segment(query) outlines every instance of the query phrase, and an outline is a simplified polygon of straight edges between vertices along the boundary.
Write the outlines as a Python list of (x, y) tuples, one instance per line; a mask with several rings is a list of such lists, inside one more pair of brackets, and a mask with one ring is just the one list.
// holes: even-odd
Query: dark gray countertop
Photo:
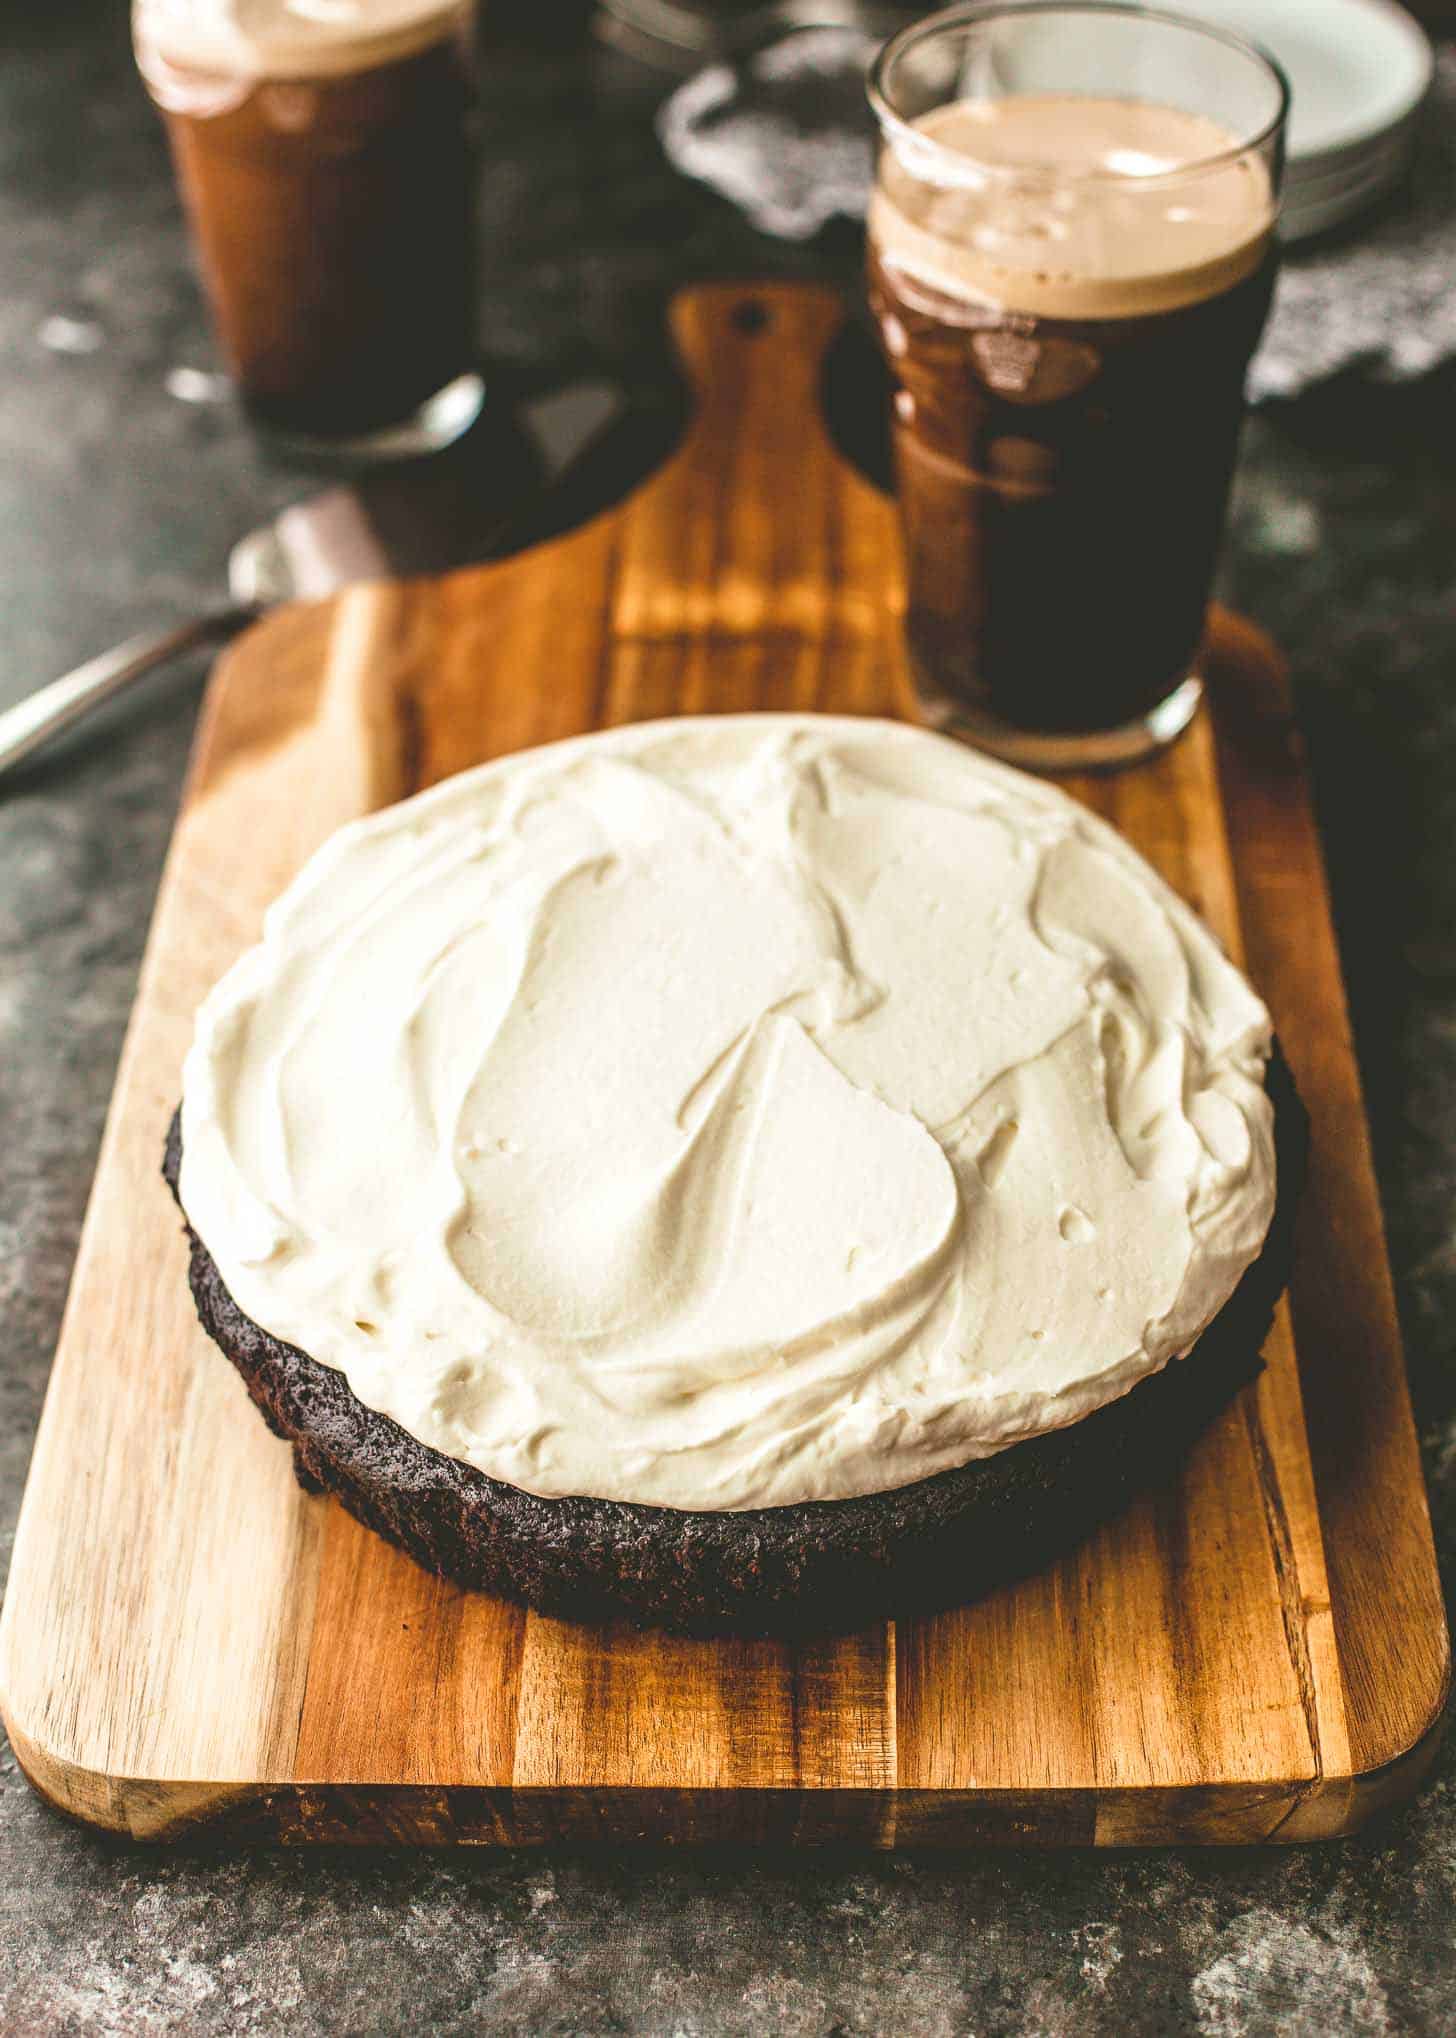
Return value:
[[(976, 1856), (929, 1860), (145, 1853), (92, 1837), (42, 1808), (0, 1742), (0, 2032), (328, 2031), (1112, 2033), (1437, 2032), (1456, 2023), (1456, 1739), (1414, 1805), (1350, 1843), (1281, 1853)], [(1444, 1556), (1456, 1550), (1456, 597), (1455, 376), (1389, 391), (1351, 380), (1260, 416), (1249, 431), (1230, 587), (1291, 649), (1311, 745), (1369, 1096), (1420, 1426)], [(300, 483), (263, 464), (227, 405), (187, 400), (188, 370), (212, 368), (157, 127), (129, 69), (119, 4), (55, 0), (0, 37), (0, 702), (132, 631), (174, 617), (216, 590), (228, 542)], [(166, 675), (40, 760), (0, 796), (0, 1525), (8, 1545), (202, 678), (199, 666)], [(649, 126), (657, 82), (589, 46), (570, 7), (515, 3), (529, 29), (501, 28), (490, 61), (483, 316), (488, 352), (526, 387), (597, 369), (650, 385), (661, 373), (660, 304), (670, 282), (690, 275), (787, 271), (852, 278), (857, 254), (848, 231), (807, 253), (774, 248), (664, 167)]]

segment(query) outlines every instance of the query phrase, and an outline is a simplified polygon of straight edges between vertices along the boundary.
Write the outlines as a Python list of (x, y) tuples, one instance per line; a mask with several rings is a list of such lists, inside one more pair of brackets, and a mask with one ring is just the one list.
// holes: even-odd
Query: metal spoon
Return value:
[(0, 774), (99, 705), (185, 651), (225, 641), (277, 602), (325, 597), (356, 581), (441, 572), (488, 557), (508, 539), (521, 513), (540, 504), (623, 411), (622, 392), (604, 382), (582, 382), (523, 406), (512, 444), (506, 449), (498, 435), (473, 447), (467, 442), (433, 458), (386, 468), (293, 506), (239, 541), (228, 556), (228, 604), (162, 632), (139, 635), (86, 662), (0, 714)]

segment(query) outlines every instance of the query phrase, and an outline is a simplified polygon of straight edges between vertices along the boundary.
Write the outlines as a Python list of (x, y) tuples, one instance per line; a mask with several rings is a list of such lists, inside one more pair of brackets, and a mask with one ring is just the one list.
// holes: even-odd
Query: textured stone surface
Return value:
[[(1456, 2022), (1456, 1744), (1414, 1806), (1353, 1842), (1316, 1851), (1115, 1857), (976, 1855), (947, 1860), (153, 1854), (102, 1842), (45, 1811), (0, 1745), (0, 2031), (9, 2032), (389, 2032), (404, 2028), (552, 2033), (1310, 2033), (1440, 2032)], [(1291, 646), (1311, 737), (1442, 1552), (1456, 1555), (1456, 923), (1456, 496), (1446, 423), (1456, 380), (1388, 390), (1348, 382), (1264, 415), (1251, 435), (1236, 521), (1231, 591)], [(300, 485), (264, 464), (210, 385), (213, 364), (186, 269), (160, 138), (128, 70), (118, 6), (56, 0), (6, 27), (0, 93), (0, 700), (215, 590), (229, 539)], [(164, 677), (38, 762), (0, 794), (0, 1530), (7, 1548), (201, 680), (196, 666)], [(850, 236), (786, 255), (664, 169), (650, 129), (656, 83), (589, 49), (566, 11), (526, 10), (491, 60), (483, 315), (488, 350), (527, 386), (603, 369), (651, 386), (663, 376), (659, 302), (671, 279), (709, 273), (854, 273)]]

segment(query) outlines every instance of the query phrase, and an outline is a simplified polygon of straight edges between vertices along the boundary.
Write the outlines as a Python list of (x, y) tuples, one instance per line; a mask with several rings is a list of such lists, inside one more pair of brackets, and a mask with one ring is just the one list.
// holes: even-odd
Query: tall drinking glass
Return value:
[(134, 43), (141, 75), (163, 116), (220, 345), (248, 410), (265, 430), (292, 447), (364, 457), (433, 450), (459, 436), (479, 413), (484, 392), (475, 357), (473, 0), (133, 0)]
[(881, 51), (869, 85), (883, 140), (868, 226), (868, 294), (895, 388), (892, 427), (908, 575), (907, 642), (922, 703), (931, 720), (1023, 766), (1054, 770), (1119, 765), (1160, 748), (1187, 727), (1202, 696), (1197, 662), (1237, 445), (1245, 372), (1268, 311), (1276, 264), (1275, 230), (1288, 86), (1273, 60), (1225, 32), (1136, 7), (1050, 3), (956, 7), (904, 30)]

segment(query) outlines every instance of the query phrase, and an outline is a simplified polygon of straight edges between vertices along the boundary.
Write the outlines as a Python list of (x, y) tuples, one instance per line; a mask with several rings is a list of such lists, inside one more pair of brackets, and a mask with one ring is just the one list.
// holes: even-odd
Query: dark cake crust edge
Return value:
[[(599, 1499), (535, 1497), (436, 1451), (357, 1399), (342, 1374), (262, 1331), (233, 1301), (205, 1245), (188, 1224), (191, 1289), (202, 1325), (235, 1367), (271, 1428), (293, 1445), (296, 1475), (307, 1490), (334, 1494), (351, 1514), (438, 1576), (560, 1616), (595, 1620), (620, 1616), (679, 1633), (818, 1633), (860, 1628), (879, 1617), (967, 1602), (1044, 1565), (1144, 1491), (1171, 1493), (1183, 1453), (1231, 1397), (1261, 1370), (1259, 1351), (1288, 1278), (1308, 1127), (1288, 1067), (1276, 1049), (1268, 1073), (1278, 1159), (1277, 1205), (1264, 1247), (1192, 1352), (1075, 1424), (902, 1488), (863, 1497), (728, 1513), (692, 1512)], [(179, 1113), (168, 1130), (163, 1173), (176, 1198), (182, 1151)]]

